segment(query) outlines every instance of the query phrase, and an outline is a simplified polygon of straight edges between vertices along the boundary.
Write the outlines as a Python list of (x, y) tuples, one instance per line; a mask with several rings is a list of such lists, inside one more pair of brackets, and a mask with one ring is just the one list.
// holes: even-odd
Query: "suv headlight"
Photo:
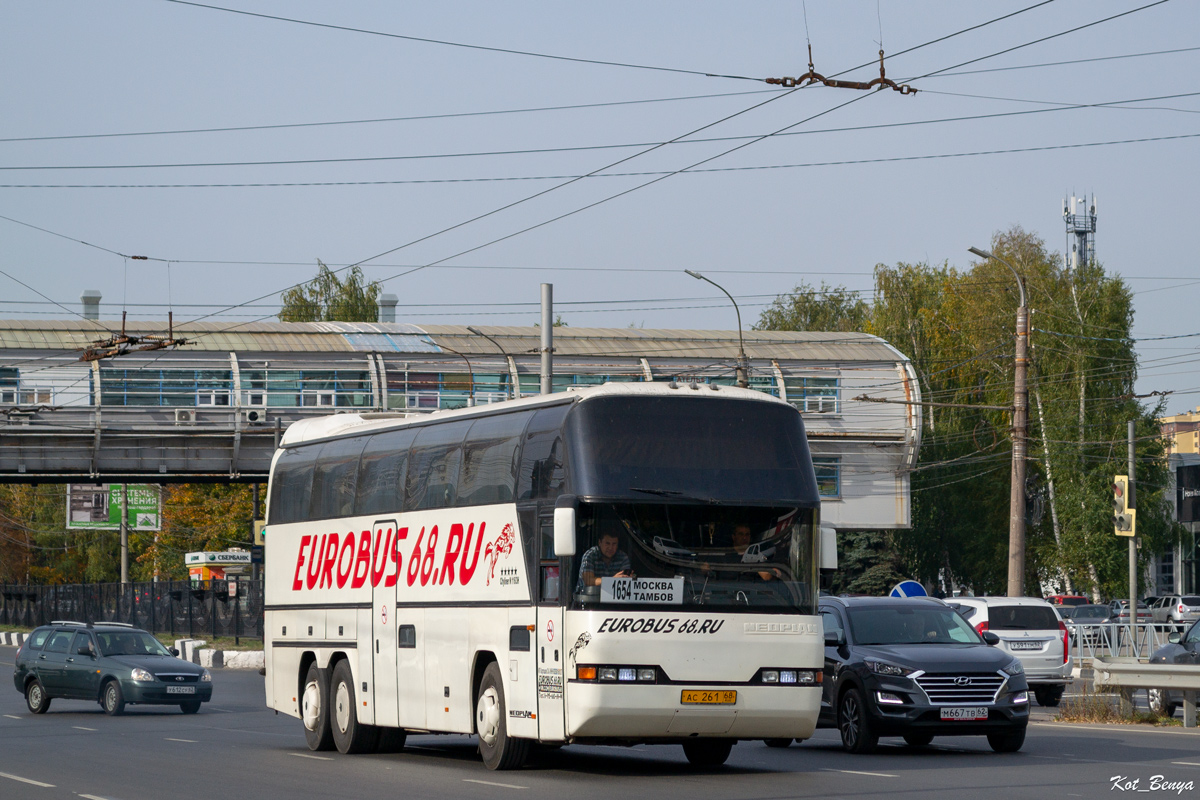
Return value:
[(150, 682), (155, 680), (155, 677), (148, 671), (142, 668), (134, 668), (131, 673), (131, 680), (139, 682)]
[(208, 669), (203, 669), (200, 678), (200, 682), (211, 682), (212, 678), (211, 674)]
[(1003, 671), (1009, 675), (1014, 676), (1019, 675), (1024, 673), (1023, 666), (1020, 661), (1015, 659), (1009, 665), (1003, 668)]
[(897, 676), (904, 677), (912, 674), (915, 670), (903, 667), (886, 662), (874, 660), (865, 660), (864, 662), (871, 671), (877, 674), (888, 676)]

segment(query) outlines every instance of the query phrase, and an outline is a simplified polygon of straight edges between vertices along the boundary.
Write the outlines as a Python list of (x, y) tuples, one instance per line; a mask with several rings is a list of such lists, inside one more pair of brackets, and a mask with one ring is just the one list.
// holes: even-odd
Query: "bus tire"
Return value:
[(348, 661), (343, 660), (338, 662), (333, 672), (330, 692), (332, 701), (331, 711), (332, 735), (337, 750), (343, 754), (354, 754), (374, 751), (379, 730), (373, 726), (360, 723), (357, 719), (357, 699), (352, 672)]
[(703, 739), (697, 738), (685, 741), (682, 746), (686, 757), (690, 764), (697, 767), (718, 767), (724, 764), (727, 760), (735, 743), (733, 739)]
[(788, 748), (792, 743), (793, 739), (789, 738), (769, 738), (764, 740), (765, 745), (772, 748)]
[(506, 726), (507, 710), (504, 696), (501, 672), (496, 663), (492, 661), (485, 670), (480, 685), (476, 703), (475, 724), (479, 740), (479, 751), (485, 766), (491, 770), (507, 770), (518, 769), (524, 764), (529, 752), (529, 741), (508, 736)]
[(301, 715), (304, 725), (306, 742), (311, 751), (328, 751), (335, 748), (329, 711), (329, 689), (321, 677), (321, 673), (314, 660), (308, 668), (301, 699)]

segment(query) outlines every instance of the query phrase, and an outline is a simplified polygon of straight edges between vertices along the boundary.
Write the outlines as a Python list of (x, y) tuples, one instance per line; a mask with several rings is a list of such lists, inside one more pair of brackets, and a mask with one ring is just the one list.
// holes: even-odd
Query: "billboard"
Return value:
[(1177, 494), (1177, 521), (1182, 522), (1195, 522), (1200, 521), (1200, 464), (1177, 467), (1176, 472)]
[[(120, 528), (122, 493), (122, 484), (68, 484), (66, 521), (68, 529), (93, 529), (116, 530)], [(160, 491), (158, 485), (127, 485), (127, 523), (130, 530), (156, 531), (161, 529)]]

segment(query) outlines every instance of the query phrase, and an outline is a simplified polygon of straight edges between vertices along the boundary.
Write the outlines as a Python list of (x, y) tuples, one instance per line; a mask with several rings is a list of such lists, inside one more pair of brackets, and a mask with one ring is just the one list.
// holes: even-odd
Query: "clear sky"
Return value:
[[(965, 267), (996, 231), (1020, 224), (1060, 253), (1066, 246), (1061, 202), (1070, 194), (1098, 196), (1097, 257), (1135, 291), (1141, 391), (1170, 390), (1168, 412), (1200, 406), (1199, 338), (1152, 339), (1200, 332), (1200, 276), (1190, 229), (1200, 216), (1195, 184), (1200, 171), (1200, 2), (1069, 0), (982, 3), (861, 0), (790, 2), (317, 2), (309, 0), (213, 0), (214, 6), (317, 23), (303, 24), (161, 0), (41, 0), (0, 4), (0, 219), (0, 269), (75, 312), (83, 289), (102, 291), (104, 318), (164, 319), (170, 302), (178, 321), (206, 317), (233, 324), (274, 314), (280, 289), (314, 276), (317, 258), (334, 267), (362, 261), (366, 275), (400, 297), (399, 320), (432, 324), (533, 324), (542, 281), (555, 284), (556, 311), (572, 326), (735, 328), (728, 300), (681, 270), (700, 270), (738, 297), (747, 327), (771, 298), (805, 280), (870, 291), (875, 264), (925, 261)], [(788, 92), (760, 79), (804, 74), (810, 38), (817, 72), (858, 80), (875, 78), (881, 36), (890, 79), (912, 82), (916, 95), (816, 87)], [(0, 274), (0, 316), (52, 319), (68, 315), (29, 289)], [(1127, 11), (1122, 17), (1032, 43)], [(255, 130), (157, 133), (252, 126)]]

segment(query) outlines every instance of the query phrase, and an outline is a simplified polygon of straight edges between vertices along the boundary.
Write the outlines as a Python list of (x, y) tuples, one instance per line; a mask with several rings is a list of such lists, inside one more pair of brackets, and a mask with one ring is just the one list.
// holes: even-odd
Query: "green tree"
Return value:
[(870, 306), (861, 298), (860, 294), (841, 287), (830, 287), (823, 281), (818, 290), (803, 282), (797, 285), (792, 292), (778, 297), (761, 315), (759, 321), (752, 326), (756, 330), (824, 331), (864, 331), (870, 315)]
[[(913, 528), (893, 532), (879, 558), (899, 558), (899, 571), (926, 584), (966, 585), (978, 592), (1003, 593), (1007, 574), (1011, 428), (1015, 311), (1019, 302), (1016, 282), (1005, 264), (989, 259), (962, 270), (943, 265), (903, 264), (876, 267), (874, 302), (861, 309), (837, 289), (804, 294), (795, 315), (793, 296), (783, 294), (759, 320), (758, 328), (864, 330), (889, 341), (910, 357), (922, 388), (923, 441), (918, 464), (911, 476)], [(1043, 586), (1089, 593), (1098, 598), (1126, 593), (1128, 543), (1112, 533), (1109, 487), (1113, 474), (1126, 473), (1126, 424), (1134, 419), (1137, 427), (1137, 508), (1143, 560), (1171, 545), (1180, 534), (1163, 493), (1169, 476), (1156, 419), (1162, 409), (1143, 406), (1132, 394), (1138, 368), (1132, 340), (1133, 304), (1129, 286), (1098, 263), (1072, 271), (1036, 237), (1018, 227), (996, 234), (990, 249), (1022, 274), (1031, 312), (1027, 484), (1027, 592), (1036, 593)], [(859, 580), (881, 565), (868, 560), (845, 562)]]
[(366, 282), (361, 269), (355, 265), (342, 280), (322, 262), (318, 259), (318, 274), (312, 281), (285, 291), (282, 295), (282, 308), (277, 318), (285, 322), (342, 321), (375, 322), (378, 316), (377, 303), (381, 285), (377, 282)]

